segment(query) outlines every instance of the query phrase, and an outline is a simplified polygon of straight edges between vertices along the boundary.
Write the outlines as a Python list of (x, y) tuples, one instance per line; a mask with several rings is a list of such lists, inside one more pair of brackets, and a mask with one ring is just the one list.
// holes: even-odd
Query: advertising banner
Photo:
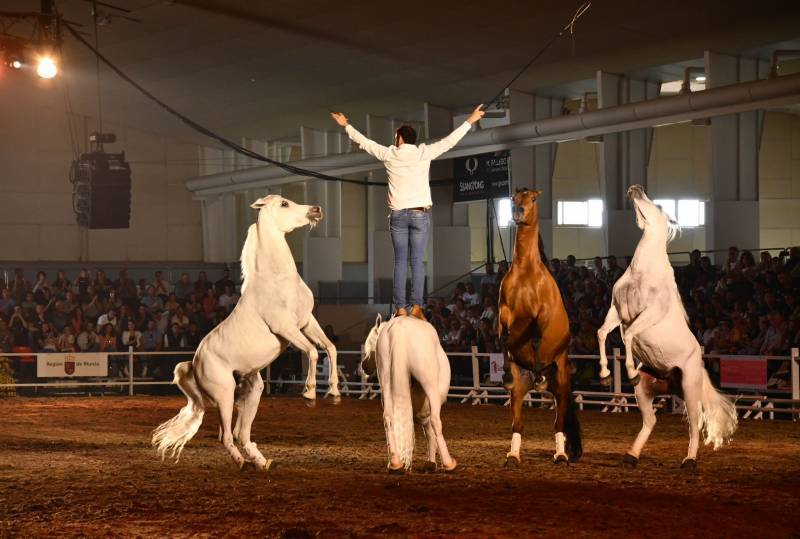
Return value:
[(104, 353), (46, 353), (37, 355), (37, 377), (57, 377), (61, 378), (68, 377), (104, 377), (108, 375), (108, 354)]
[(454, 173), (455, 177), (453, 198), (454, 202), (462, 202), (501, 198), (506, 198), (510, 196), (510, 160), (508, 151), (499, 151), (454, 159)]
[(502, 353), (492, 353), (489, 358), (490, 372), (490, 382), (502, 383), (503, 379), (504, 371), (504, 359)]
[(767, 360), (755, 357), (740, 356), (720, 357), (720, 387), (737, 388), (760, 389), (766, 389), (767, 383)]

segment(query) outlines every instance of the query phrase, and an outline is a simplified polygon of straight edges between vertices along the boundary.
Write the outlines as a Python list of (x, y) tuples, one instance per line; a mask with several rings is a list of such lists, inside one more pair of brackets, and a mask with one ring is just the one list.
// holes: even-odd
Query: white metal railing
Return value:
[[(161, 380), (134, 376), (137, 359), (151, 362), (155, 358), (177, 357), (181, 360), (188, 360), (194, 351), (138, 352), (130, 348), (123, 352), (112, 352), (107, 355), (127, 367), (127, 376), (107, 376), (72, 378), (65, 377), (52, 380), (35, 379), (36, 381), (0, 383), (0, 389), (25, 388), (41, 389), (103, 387), (118, 388), (122, 392), (127, 387), (128, 395), (134, 395), (136, 387), (171, 385), (171, 373)], [(792, 348), (790, 356), (758, 356), (751, 359), (763, 361), (790, 361), (789, 380), (792, 391), (737, 390), (729, 395), (734, 399), (743, 419), (774, 419), (776, 415), (790, 414), (793, 420), (800, 420), (800, 354), (797, 348)], [(491, 354), (478, 352), (474, 346), (471, 352), (452, 352), (447, 354), (452, 364), (463, 361), (470, 361), (471, 371), (468, 384), (451, 385), (447, 398), (475, 405), (498, 401), (509, 406), (509, 395), (501, 383), (489, 383), (480, 377), (480, 358), (489, 358)], [(607, 390), (574, 390), (576, 403), (581, 410), (590, 407), (598, 408), (605, 412), (624, 413), (637, 406), (634, 394), (623, 390), (624, 357), (616, 347), (611, 355), (612, 386)], [(379, 384), (359, 371), (350, 375), (339, 365), (340, 392), (344, 395), (361, 399), (373, 399), (380, 395)], [(265, 378), (265, 393), (269, 394), (283, 385), (304, 385), (306, 376), (287, 380), (271, 377), (271, 365), (264, 368)], [(527, 406), (553, 407), (553, 396), (548, 392), (529, 391), (524, 400)], [(683, 406), (679, 398), (669, 395), (659, 395), (653, 402), (657, 408), (681, 411)], [(323, 393), (328, 391), (327, 378), (324, 374), (328, 358), (324, 358), (318, 363), (317, 391)], [(0, 357), (40, 358), (48, 353), (0, 353)], [(599, 355), (570, 355), (570, 360), (599, 362)], [(360, 359), (362, 351), (340, 350), (338, 356), (356, 356)], [(735, 356), (704, 354), (704, 359), (713, 361)], [(75, 357), (80, 358), (82, 354), (76, 352)]]

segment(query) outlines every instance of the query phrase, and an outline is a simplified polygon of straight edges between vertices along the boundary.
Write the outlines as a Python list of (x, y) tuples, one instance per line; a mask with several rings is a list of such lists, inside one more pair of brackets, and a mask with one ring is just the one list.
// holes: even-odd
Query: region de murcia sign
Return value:
[(454, 159), (454, 202), (460, 202), (500, 198), (506, 198), (510, 196), (509, 181), (510, 177), (509, 168), (510, 157), (508, 151), (499, 151)]
[(108, 354), (104, 353), (46, 353), (37, 355), (37, 377), (102, 377), (108, 375)]

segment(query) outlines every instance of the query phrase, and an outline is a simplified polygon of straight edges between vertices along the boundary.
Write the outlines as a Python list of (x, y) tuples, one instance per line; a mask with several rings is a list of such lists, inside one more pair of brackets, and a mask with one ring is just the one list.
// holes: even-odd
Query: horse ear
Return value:
[(259, 209), (265, 205), (263, 197), (253, 202), (250, 206), (251, 208), (255, 209)]
[(540, 196), (542, 192), (541, 190), (534, 190), (533, 193), (534, 198), (538, 198), (538, 196)]
[(379, 327), (382, 322), (382, 317), (380, 313), (378, 313), (376, 317), (375, 327)]

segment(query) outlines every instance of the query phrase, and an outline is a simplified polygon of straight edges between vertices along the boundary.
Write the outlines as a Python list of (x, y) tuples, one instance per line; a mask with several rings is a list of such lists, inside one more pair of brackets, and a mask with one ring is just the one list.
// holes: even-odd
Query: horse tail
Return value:
[(713, 444), (715, 450), (719, 448), (722, 444), (730, 441), (737, 427), (738, 418), (735, 406), (728, 397), (718, 391), (711, 383), (707, 371), (703, 368), (702, 377), (700, 427), (704, 437), (705, 444)]
[(566, 438), (566, 451), (569, 457), (570, 461), (575, 462), (581, 458), (583, 452), (582, 441), (582, 436), (581, 429), (577, 413), (577, 408), (571, 388), (570, 388), (568, 405), (566, 410), (564, 426), (564, 434)]
[(401, 326), (397, 325), (390, 329), (389, 341), (391, 364), (391, 387), (393, 408), (392, 413), (392, 429), (399, 458), (402, 460), (406, 469), (411, 469), (415, 440), (413, 417), (413, 406), (411, 396), (411, 382), (408, 361), (407, 336)]
[(204, 408), (203, 397), (194, 375), (193, 363), (189, 361), (177, 364), (174, 371), (173, 383), (177, 384), (189, 401), (179, 412), (176, 416), (160, 425), (153, 431), (152, 444), (156, 449), (159, 456), (164, 460), (169, 452), (169, 457), (174, 458), (177, 462), (184, 447), (197, 432), (202, 422), (204, 414)]

